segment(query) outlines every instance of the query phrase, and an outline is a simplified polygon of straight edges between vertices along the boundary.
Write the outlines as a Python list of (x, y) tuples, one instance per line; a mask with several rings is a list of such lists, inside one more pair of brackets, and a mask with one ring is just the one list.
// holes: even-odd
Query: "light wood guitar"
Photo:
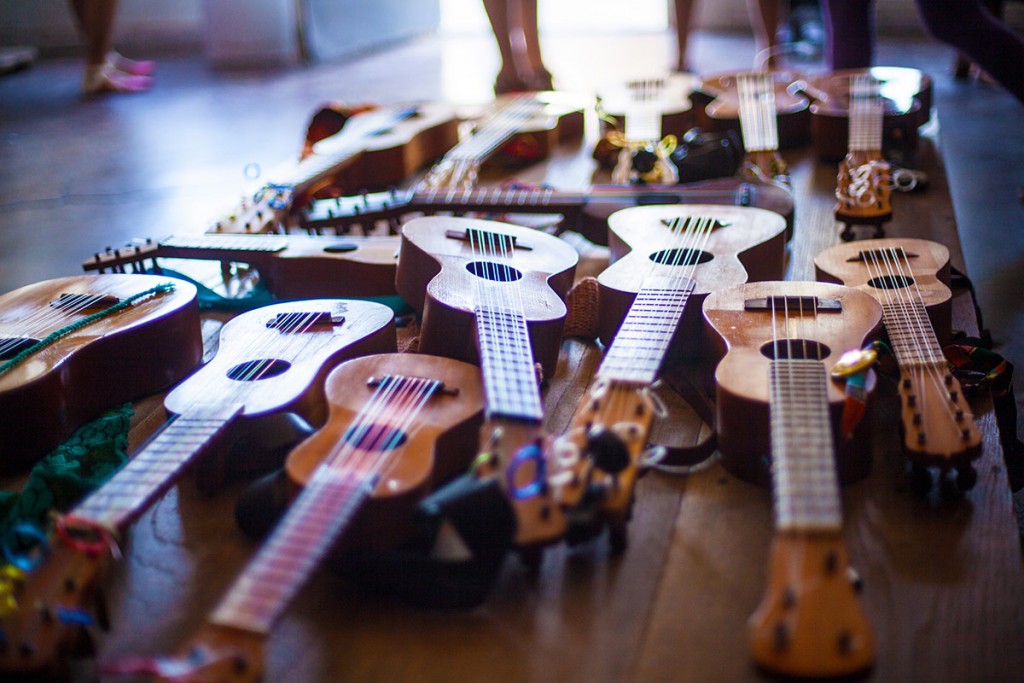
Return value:
[[(165, 277), (106, 274), (53, 279), (29, 285), (0, 296), (0, 410), (0, 472), (7, 473), (24, 470), (71, 435), (74, 430), (112, 406), (156, 392), (183, 378), (202, 359), (202, 341), (195, 286)], [(161, 288), (134, 300), (136, 296), (155, 288)]]
[(854, 236), (852, 225), (875, 225), (876, 238), (884, 235), (883, 224), (892, 218), (891, 194), (893, 183), (891, 167), (882, 154), (882, 142), (884, 103), (880, 95), (879, 84), (866, 74), (850, 78), (849, 135), (849, 150), (839, 167), (836, 192), (835, 218), (845, 226), (841, 233), (843, 240), (851, 240)]
[(411, 190), (313, 202), (300, 224), (310, 230), (336, 229), (386, 220), (397, 226), (407, 214), (473, 211), (516, 214), (562, 214), (560, 229), (577, 231), (595, 244), (608, 245), (607, 217), (616, 211), (634, 206), (688, 203), (762, 208), (783, 215), (791, 233), (793, 217), (793, 196), (790, 190), (777, 183), (763, 183), (751, 179), (725, 178), (678, 185), (644, 186), (597, 185), (578, 191), (549, 188), (521, 188), (479, 187), (463, 190), (418, 187)]
[(578, 256), (568, 244), (550, 235), (502, 223), (464, 218), (422, 217), (405, 223), (397, 284), (400, 294), (423, 314), (420, 339), (420, 351), (480, 362), (486, 395), (486, 412), (475, 476), (496, 479), (508, 497), (516, 518), (515, 546), (535, 557), (532, 551), (561, 539), (569, 525), (564, 500), (581, 496), (580, 458), (560, 459), (551, 457), (549, 436), (542, 430), (543, 409), (535, 358), (547, 376), (554, 376), (566, 308), (562, 297), (571, 283)]
[(275, 529), (225, 594), (179, 657), (145, 660), (133, 670), (153, 674), (157, 679), (181, 683), (211, 681), (253, 683), (262, 679), (264, 645), (278, 620), (321, 562), (341, 545), (349, 553), (355, 546), (379, 549), (398, 545), (408, 530), (414, 503), (439, 480), (465, 469), (470, 463), (484, 405), (479, 368), (459, 361), (417, 354), (385, 354), (351, 360), (337, 367), (327, 379), (326, 391), (331, 413), (324, 427), (290, 453), (285, 470), (299, 492)]
[(410, 221), (403, 226), (396, 286), (399, 295), (422, 315), (419, 348), (421, 352), (478, 363), (481, 357), (476, 336), (477, 308), (488, 303), (480, 299), (483, 295), (514, 303), (528, 328), (531, 354), (541, 365), (546, 377), (554, 376), (566, 310), (564, 299), (573, 281), (578, 254), (569, 244), (554, 236), (527, 228), (499, 222), (464, 218), (422, 217)]
[[(776, 522), (765, 597), (749, 621), (750, 651), (754, 664), (772, 674), (810, 679), (847, 677), (870, 669), (875, 657), (874, 633), (860, 606), (856, 584), (852, 581), (842, 531), (842, 514), (831, 413), (838, 389), (829, 377), (828, 362), (839, 352), (862, 343), (878, 326), (882, 314), (874, 299), (852, 288), (817, 283), (775, 282), (743, 285), (714, 293), (705, 300), (705, 316), (729, 349), (717, 370), (720, 416), (731, 410), (742, 414), (719, 426), (722, 438), (728, 429), (741, 429), (757, 437), (745, 443), (748, 457), (769, 455)], [(723, 456), (745, 438), (741, 435), (721, 443)], [(762, 428), (770, 433), (770, 451), (760, 451)], [(735, 418), (749, 418), (745, 424), (738, 424)]]
[(620, 130), (626, 130), (637, 122), (630, 119), (643, 119), (643, 128), (658, 131), (658, 138), (662, 134), (673, 134), (680, 138), (697, 123), (690, 96), (701, 80), (692, 74), (676, 73), (665, 77), (633, 79), (611, 88), (604, 88), (598, 91), (599, 106), (605, 114), (615, 120)]
[[(60, 519), (47, 557), (27, 575), (16, 593), (17, 608), (0, 617), (0, 626), (9, 646), (0, 650), (0, 672), (37, 672), (57, 662), (63, 648), (71, 643), (83, 623), (88, 623), (102, 565), (116, 553), (123, 531), (180, 478), (187, 467), (216, 453), (225, 445), (229, 429), (244, 429), (245, 420), (274, 412), (292, 411), (302, 415), (315, 425), (324, 422), (323, 384), (328, 371), (345, 359), (364, 354), (393, 351), (396, 345), (392, 311), (385, 306), (365, 301), (313, 300), (277, 304), (245, 313), (228, 322), (221, 331), (220, 346), (215, 358), (168, 393), (163, 404), (175, 418), (129, 460), (120, 471)], [(218, 466), (202, 463), (212, 476)]]
[(339, 133), (318, 143), (311, 156), (268, 173), (272, 180), (207, 227), (207, 233), (224, 234), (282, 232), (288, 225), (293, 210), (308, 203), (312, 196), (326, 187), (331, 187), (342, 193), (358, 192), (362, 188), (379, 188), (400, 182), (413, 172), (437, 159), (456, 143), (458, 123), (450, 106), (442, 103), (415, 103), (389, 105), (359, 113), (349, 119)]
[(949, 287), (949, 253), (946, 247), (936, 242), (907, 238), (891, 238), (836, 245), (818, 254), (815, 263), (818, 278), (842, 283), (868, 293), (882, 305), (886, 330), (900, 369), (899, 389), (904, 450), (915, 469), (915, 485), (928, 490), (932, 477), (922, 468), (937, 467), (942, 474), (955, 469), (959, 486), (965, 490), (973, 486), (978, 477), (971, 463), (980, 456), (982, 438), (960, 385), (949, 369), (941, 347), (951, 336), (951, 293)]
[(399, 245), (399, 236), (337, 236), (224, 234), (220, 235), (175, 235), (157, 241), (149, 240), (119, 248), (97, 252), (83, 263), (83, 270), (105, 272), (145, 271), (158, 268), (157, 258), (212, 260), (250, 264), (259, 271), (260, 280), (271, 294), (283, 300), (320, 297), (369, 297), (393, 295)]

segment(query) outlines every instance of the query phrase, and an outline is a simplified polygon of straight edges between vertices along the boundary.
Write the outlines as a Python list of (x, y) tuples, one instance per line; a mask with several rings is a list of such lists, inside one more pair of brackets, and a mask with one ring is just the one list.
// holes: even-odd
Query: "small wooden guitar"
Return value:
[(398, 236), (358, 236), (250, 235), (174, 235), (155, 242), (151, 240), (97, 253), (82, 263), (85, 271), (124, 272), (126, 268), (143, 271), (157, 267), (157, 258), (197, 259), (247, 263), (258, 269), (262, 282), (270, 293), (281, 299), (296, 299), (314, 297), (368, 297), (393, 295), (399, 243)]
[(792, 86), (813, 100), (810, 106), (811, 120), (811, 132), (814, 146), (821, 158), (828, 161), (840, 161), (849, 149), (849, 118), (851, 111), (851, 82), (857, 77), (868, 76), (876, 83), (883, 102), (883, 129), (881, 149), (889, 156), (894, 155), (904, 157), (913, 154), (918, 144), (919, 128), (930, 120), (933, 84), (931, 78), (917, 69), (903, 67), (878, 66), (868, 69), (839, 70), (822, 75), (798, 79)]
[[(808, 98), (792, 86), (801, 77), (794, 72), (783, 70), (732, 72), (703, 77), (692, 96), (698, 117), (698, 125), (709, 130), (740, 130), (744, 127), (751, 127), (751, 146), (747, 147), (748, 151), (763, 151), (766, 144), (775, 143), (769, 150), (788, 149), (804, 146), (809, 142), (810, 115)], [(747, 133), (743, 132), (744, 144), (747, 145)], [(767, 172), (768, 166), (760, 166)]]
[(195, 286), (165, 277), (108, 274), (59, 278), (26, 286), (0, 296), (0, 413), (0, 472), (7, 473), (23, 470), (65, 440), (78, 427), (112, 406), (153, 393), (183, 378), (202, 359), (202, 341)]
[(326, 391), (331, 414), (323, 428), (301, 444), (287, 457), (286, 472), (300, 491), (278, 525), (207, 618), (180, 658), (156, 658), (136, 667), (136, 671), (155, 674), (158, 680), (255, 682), (262, 678), (264, 645), (273, 628), (295, 596), (326, 556), (339, 545), (350, 553), (354, 545), (382, 548), (398, 545), (409, 526), (413, 504), (439, 480), (469, 466), (485, 401), (478, 367), (448, 359), (417, 354), (385, 354), (351, 360), (336, 368), (327, 379)]
[(890, 166), (882, 154), (882, 139), (884, 104), (879, 92), (879, 84), (866, 74), (849, 79), (849, 150), (840, 165), (837, 179), (835, 217), (845, 225), (841, 235), (844, 240), (853, 239), (852, 224), (868, 224), (876, 226), (876, 238), (884, 234), (883, 224), (892, 218), (891, 196), (893, 180)]
[(750, 206), (770, 210), (785, 217), (791, 232), (793, 217), (793, 196), (790, 190), (776, 183), (763, 183), (747, 179), (725, 178), (680, 185), (664, 186), (633, 186), (597, 185), (581, 191), (570, 191), (551, 188), (515, 188), (481, 187), (465, 190), (422, 187), (403, 192), (393, 192), (342, 199), (315, 201), (303, 216), (301, 225), (311, 230), (334, 229), (386, 219), (397, 225), (402, 216), (419, 212), (468, 211), (520, 214), (561, 214), (564, 218), (560, 228), (579, 232), (596, 244), (608, 244), (607, 217), (616, 211), (634, 206), (689, 203), (731, 206)]
[(680, 138), (697, 123), (690, 96), (699, 83), (699, 79), (691, 74), (677, 73), (666, 77), (634, 79), (612, 88), (601, 89), (598, 93), (599, 104), (602, 111), (616, 121), (620, 129), (625, 130), (631, 125), (630, 120), (637, 118), (643, 119), (642, 126), (650, 130), (657, 130), (659, 139), (662, 134), (673, 134)]
[(486, 416), (475, 475), (497, 479), (513, 507), (517, 524), (514, 542), (519, 549), (530, 551), (561, 539), (568, 526), (565, 501), (582, 497), (583, 482), (577, 470), (581, 460), (551, 458), (549, 438), (542, 429), (543, 409), (535, 362), (537, 357), (547, 377), (554, 373), (566, 309), (562, 299), (573, 277), (578, 254), (566, 243), (550, 235), (502, 223), (464, 218), (422, 217), (403, 226), (403, 243), (399, 266), (398, 289), (410, 304), (423, 311), (420, 351), (477, 361), (481, 364), (486, 397)]
[(951, 335), (951, 293), (949, 287), (949, 251), (944, 245), (921, 239), (898, 238), (860, 241), (833, 246), (817, 255), (815, 263), (818, 278), (842, 283), (868, 293), (882, 305), (886, 330), (900, 367), (901, 420), (904, 450), (915, 467), (918, 483), (930, 485), (931, 479), (921, 468), (937, 466), (942, 473), (955, 468), (958, 484), (964, 489), (972, 488), (977, 476), (971, 464), (981, 453), (981, 436), (959, 383), (949, 370), (942, 348)]
[[(761, 430), (770, 427), (771, 482), (774, 494), (775, 524), (766, 594), (749, 622), (751, 656), (757, 666), (775, 675), (814, 679), (850, 676), (871, 668), (876, 651), (871, 626), (861, 610), (842, 535), (842, 509), (837, 478), (831, 409), (838, 391), (828, 374), (827, 359), (851, 346), (859, 346), (878, 325), (882, 313), (872, 298), (854, 289), (817, 283), (775, 282), (743, 285), (713, 293), (705, 302), (705, 316), (729, 348), (716, 373), (721, 416), (735, 410), (729, 425), (719, 424), (721, 430), (740, 428), (756, 437), (748, 443), (746, 456), (763, 455)], [(733, 435), (722, 446), (723, 457), (740, 441)], [(742, 426), (735, 419), (749, 418)]]
[(346, 359), (362, 354), (392, 351), (396, 345), (392, 311), (385, 306), (365, 301), (313, 300), (278, 304), (244, 313), (223, 326), (217, 356), (169, 393), (163, 404), (175, 417), (107, 482), (60, 519), (47, 558), (27, 575), (16, 596), (18, 608), (0, 617), (0, 628), (9, 646), (0, 650), (0, 672), (34, 672), (51, 665), (88, 617), (98, 587), (101, 564), (116, 551), (117, 541), (126, 528), (179, 479), (188, 465), (224, 446), (228, 428), (244, 427), (244, 420), (273, 412), (292, 410), (318, 425), (324, 419), (323, 382), (330, 369)]
[(514, 161), (519, 164), (540, 160), (549, 156), (559, 143), (581, 138), (583, 130), (584, 109), (589, 105), (572, 96), (554, 92), (538, 92), (500, 96), (476, 122), (470, 134), (453, 147), (436, 163), (419, 183), (419, 187), (458, 189), (466, 190), (476, 186), (481, 167), (510, 143), (523, 148), (524, 153), (516, 155)]
[(362, 188), (381, 187), (396, 183), (443, 154), (456, 143), (457, 123), (451, 107), (440, 103), (390, 105), (357, 114), (347, 121), (341, 132), (318, 143), (310, 157), (271, 172), (273, 180), (210, 225), (206, 232), (221, 234), (279, 232), (286, 226), (293, 208), (307, 204), (314, 194), (329, 186), (343, 193), (355, 192)]
[(573, 280), (578, 254), (569, 244), (554, 236), (527, 228), (499, 222), (464, 218), (422, 217), (411, 220), (403, 226), (396, 285), (399, 295), (422, 315), (419, 346), (421, 352), (478, 363), (481, 358), (475, 334), (478, 308), (488, 304), (480, 296), (513, 303), (528, 329), (531, 354), (541, 364), (545, 376), (551, 377), (555, 372), (566, 310), (564, 299)]
[(785, 245), (785, 220), (770, 211), (701, 205), (635, 207), (613, 214), (609, 221), (614, 244), (632, 250), (598, 276), (601, 292), (601, 338), (609, 348), (597, 372), (597, 378), (580, 403), (567, 433), (556, 443), (556, 453), (568, 448), (576, 457), (588, 456), (590, 487), (601, 491), (599, 507), (608, 526), (612, 548), (620, 551), (626, 543), (626, 526), (633, 500), (635, 482), (648, 441), (656, 408), (650, 391), (675, 339), (693, 356), (701, 346), (700, 304), (710, 290), (746, 281), (747, 272), (737, 255), (742, 252), (764, 277), (782, 277)]

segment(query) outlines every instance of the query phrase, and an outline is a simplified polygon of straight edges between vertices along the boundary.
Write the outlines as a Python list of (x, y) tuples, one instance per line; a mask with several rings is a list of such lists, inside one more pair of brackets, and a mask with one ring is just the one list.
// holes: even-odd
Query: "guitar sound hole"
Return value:
[(260, 359), (245, 362), (232, 367), (227, 374), (228, 378), (237, 381), (257, 381), (278, 376), (286, 372), (292, 366), (289, 362), (277, 359)]
[(687, 249), (669, 249), (651, 253), (648, 258), (654, 262), (661, 265), (678, 266), (688, 266), (705, 263), (710, 261), (714, 258), (712, 254), (701, 250)]
[(880, 289), (896, 289), (907, 288), (914, 284), (914, 278), (900, 275), (887, 275), (879, 277), (873, 278), (867, 282), (872, 287)]
[(13, 357), (37, 343), (37, 340), (29, 338), (4, 338), (0, 340), (0, 360), (6, 360)]
[(806, 359), (815, 360), (822, 360), (831, 354), (831, 349), (826, 345), (816, 341), (800, 339), (781, 339), (776, 342), (767, 342), (761, 346), (760, 352), (766, 357), (773, 360), (781, 360), (785, 359), (802, 360)]
[(478, 277), (492, 281), (503, 282), (509, 282), (521, 280), (523, 276), (520, 271), (506, 264), (482, 261), (475, 261), (467, 264), (466, 267), (469, 272)]
[(343, 438), (346, 443), (365, 451), (387, 451), (397, 448), (406, 442), (407, 436), (402, 430), (388, 425), (374, 424), (364, 424), (351, 427), (345, 432)]
[(358, 250), (358, 245), (351, 243), (346, 243), (342, 242), (336, 244), (330, 245), (324, 248), (324, 252), (329, 253), (346, 253)]

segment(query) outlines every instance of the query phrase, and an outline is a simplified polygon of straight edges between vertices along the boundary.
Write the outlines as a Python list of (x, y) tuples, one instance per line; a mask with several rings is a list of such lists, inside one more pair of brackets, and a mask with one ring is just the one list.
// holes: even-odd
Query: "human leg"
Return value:
[(496, 41), (501, 61), (500, 69), (495, 82), (495, 90), (497, 94), (525, 89), (525, 85), (519, 75), (513, 53), (512, 38), (512, 26), (510, 20), (510, 5), (517, 0), (483, 0), (484, 7)]
[(1024, 40), (1004, 23), (993, 16), (976, 0), (917, 0), (918, 9), (927, 28), (936, 38), (953, 46), (966, 55), (1020, 101), (1024, 104)]
[(673, 4), (674, 12), (674, 27), (676, 35), (677, 51), (677, 57), (675, 71), (683, 73), (690, 71), (687, 55), (688, 40), (692, 16), (693, 0), (674, 0)]
[(773, 66), (776, 60), (772, 50), (776, 43), (776, 34), (779, 28), (781, 11), (780, 0), (747, 0), (748, 12), (755, 39), (755, 46), (762, 61), (769, 66)]
[(544, 64), (542, 57), (539, 37), (538, 10), (537, 0), (518, 0), (520, 14), (519, 19), (525, 46), (525, 60), (525, 64), (521, 64), (520, 71), (531, 90), (552, 90), (552, 76)]
[(152, 81), (148, 76), (129, 73), (120, 70), (108, 57), (118, 54), (112, 51), (113, 33), (118, 4), (116, 0), (71, 0), (71, 8), (86, 47), (85, 68), (83, 79), (83, 92), (88, 95), (116, 92), (138, 92), (148, 89)]
[(822, 0), (822, 7), (826, 28), (826, 53), (831, 69), (866, 68), (872, 65), (874, 50), (875, 27), (874, 22), (874, 0)]

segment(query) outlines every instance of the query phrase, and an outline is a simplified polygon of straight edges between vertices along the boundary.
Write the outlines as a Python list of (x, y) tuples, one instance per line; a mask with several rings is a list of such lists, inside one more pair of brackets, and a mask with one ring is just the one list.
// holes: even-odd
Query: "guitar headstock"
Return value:
[(146, 270), (144, 262), (148, 260), (154, 260), (160, 255), (161, 245), (148, 237), (145, 241), (116, 248), (107, 247), (103, 252), (95, 252), (93, 256), (82, 263), (83, 270), (87, 272), (91, 271), (106, 272), (142, 272)]
[(867, 670), (872, 666), (875, 656), (875, 644), (873, 632), (859, 605), (859, 582), (849, 567), (847, 553), (839, 532), (805, 532), (784, 531), (777, 533), (772, 545), (767, 592), (749, 622), (751, 656), (758, 667), (776, 674), (811, 679), (850, 676)]
[(258, 683), (263, 678), (263, 647), (264, 639), (261, 635), (218, 625), (206, 624), (188, 644), (181, 655), (139, 659), (115, 660), (101, 664), (101, 671), (107, 676), (147, 674), (155, 681), (165, 681), (169, 683)]
[(281, 226), (291, 205), (293, 192), (290, 186), (266, 185), (249, 198), (243, 198), (242, 202), (232, 211), (213, 222), (206, 232), (210, 234), (255, 234), (281, 232)]
[(763, 182), (772, 182), (778, 180), (788, 182), (789, 170), (785, 161), (777, 150), (759, 150), (747, 152), (743, 166), (747, 175), (756, 180)]
[(53, 666), (74, 641), (80, 628), (102, 622), (104, 611), (99, 604), (98, 578), (104, 557), (101, 552), (83, 552), (58, 541), (49, 551), (41, 563), (21, 577), (10, 582), (12, 603), (0, 616), (0, 640), (6, 645), (0, 649), (0, 672), (38, 672)]
[(581, 499), (585, 489), (585, 460), (574, 453), (562, 451), (560, 455), (554, 453), (549, 440), (539, 426), (504, 420), (489, 420), (485, 424), (482, 431), (484, 448), (477, 461), (476, 474), (479, 478), (498, 477), (515, 513), (517, 528), (514, 542), (521, 547), (537, 547), (557, 541), (564, 535), (568, 525), (566, 512)]
[(899, 386), (904, 443), (904, 447), (911, 460), (922, 464), (958, 467), (965, 466), (979, 454), (981, 446), (981, 434), (974, 421), (971, 409), (965, 399), (960, 383), (946, 368), (932, 365), (901, 366)]
[(893, 185), (891, 167), (878, 152), (850, 151), (841, 163), (837, 179), (835, 216), (839, 220), (849, 223), (878, 223), (886, 221), (892, 217), (892, 208), (890, 200)]

